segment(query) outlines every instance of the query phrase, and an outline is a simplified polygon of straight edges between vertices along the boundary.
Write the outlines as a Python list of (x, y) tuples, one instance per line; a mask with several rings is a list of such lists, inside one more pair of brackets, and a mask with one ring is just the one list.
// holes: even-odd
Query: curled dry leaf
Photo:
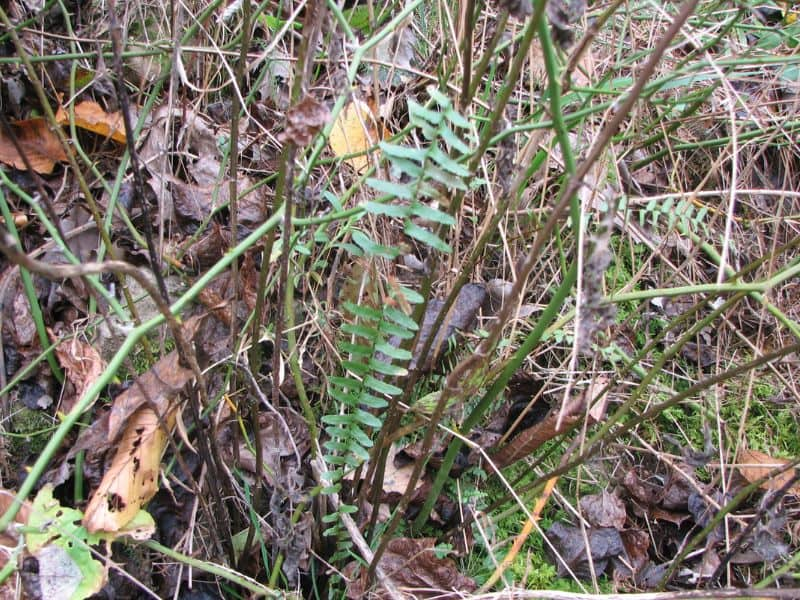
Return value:
[(33, 170), (41, 174), (51, 174), (56, 163), (66, 161), (67, 157), (63, 148), (57, 136), (50, 128), (44, 118), (33, 118), (16, 122), (11, 124), (11, 133), (16, 139), (18, 147), (4, 128), (0, 128), (0, 162), (10, 165), (19, 170), (26, 170), (27, 168), (23, 155), (27, 158)]
[[(118, 532), (134, 518), (145, 503), (156, 493), (160, 462), (169, 435), (177, 419), (177, 396), (193, 376), (191, 370), (181, 366), (178, 352), (172, 352), (162, 358), (148, 371), (140, 376), (131, 387), (116, 398), (108, 418), (107, 443), (117, 448), (112, 463), (90, 500), (84, 516), (84, 523), (90, 532)], [(192, 339), (203, 318), (189, 319), (183, 326), (183, 333), (188, 339)]]
[[(788, 464), (788, 460), (774, 458), (765, 453), (754, 450), (743, 450), (739, 452), (737, 467), (742, 476), (750, 483), (767, 476), (773, 471)], [(771, 477), (760, 485), (761, 489), (776, 491), (785, 486), (796, 474), (796, 469), (793, 468)], [(788, 493), (800, 497), (800, 486), (796, 483), (788, 489)]]
[(300, 147), (308, 146), (313, 138), (325, 125), (331, 116), (327, 107), (310, 95), (306, 95), (302, 100), (287, 111), (287, 122), (284, 130), (279, 137), (280, 141), (293, 143)]
[(586, 539), (581, 528), (557, 522), (546, 532), (548, 536), (561, 558), (556, 557), (548, 547), (548, 553), (552, 554), (560, 577), (567, 577), (571, 571), (580, 578), (590, 578), (592, 571), (589, 562), (593, 563), (595, 573), (599, 574), (604, 572), (610, 560), (624, 554), (625, 548), (620, 534), (615, 528), (589, 528), (586, 532)]
[(83, 522), (89, 532), (116, 532), (127, 526), (139, 512), (143, 505), (157, 493), (160, 462), (170, 432), (175, 423), (177, 410), (170, 411), (163, 421), (150, 407), (140, 409), (129, 418), (111, 465), (91, 499), (84, 515)]
[(375, 114), (370, 105), (363, 101), (356, 99), (345, 106), (336, 119), (328, 141), (330, 147), (337, 159), (352, 154), (361, 154), (344, 160), (351, 167), (359, 174), (368, 168), (370, 163), (368, 150), (379, 142), (381, 138), (380, 133), (381, 129)]
[[(60, 409), (65, 414), (70, 412), (76, 403), (83, 395), (87, 388), (93, 384), (105, 369), (106, 364), (94, 347), (76, 338), (55, 347), (55, 351), (59, 362), (66, 372), (68, 381), (72, 384), (73, 390), (69, 394), (62, 397)], [(57, 338), (52, 331), (48, 330), (51, 339), (55, 342)]]
[(178, 394), (193, 376), (191, 370), (182, 366), (177, 352), (173, 351), (162, 358), (148, 371), (141, 375), (129, 388), (115, 399), (109, 416), (108, 437), (108, 442), (113, 443), (131, 416), (142, 407), (147, 406), (157, 411), (159, 415), (165, 417), (170, 410)]
[[(121, 144), (126, 142), (126, 137), (122, 115), (119, 111), (111, 113), (106, 112), (97, 102), (87, 100), (74, 105), (75, 124), (76, 126), (113, 140)], [(69, 112), (60, 107), (55, 117), (59, 124), (66, 125), (70, 122)]]

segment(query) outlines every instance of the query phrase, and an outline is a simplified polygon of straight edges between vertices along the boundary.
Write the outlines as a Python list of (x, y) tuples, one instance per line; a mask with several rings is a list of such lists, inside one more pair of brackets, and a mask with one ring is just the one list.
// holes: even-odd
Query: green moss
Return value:
[(15, 412), (11, 417), (8, 431), (4, 434), (8, 439), (10, 457), (24, 461), (26, 456), (36, 456), (41, 453), (45, 446), (55, 425), (53, 418), (46, 412), (39, 410), (34, 410), (23, 407)]

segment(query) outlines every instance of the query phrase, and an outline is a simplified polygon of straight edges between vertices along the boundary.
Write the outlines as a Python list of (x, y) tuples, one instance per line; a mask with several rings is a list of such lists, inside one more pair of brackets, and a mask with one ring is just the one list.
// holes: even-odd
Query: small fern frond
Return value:
[[(454, 218), (436, 207), (437, 201), (445, 197), (452, 190), (467, 191), (470, 171), (462, 162), (471, 151), (465, 130), (470, 122), (455, 109), (449, 98), (439, 90), (430, 87), (431, 107), (422, 106), (412, 100), (408, 101), (410, 124), (421, 132), (427, 143), (425, 147), (415, 147), (395, 143), (381, 142), (380, 146), (393, 171), (403, 183), (367, 178), (367, 184), (374, 190), (389, 197), (386, 202), (367, 202), (364, 206), (367, 212), (403, 220), (403, 227), (406, 235), (443, 253), (450, 253), (451, 247), (437, 235), (433, 229), (419, 224), (418, 221), (442, 227), (451, 227), (456, 223)], [(389, 204), (392, 199), (401, 202)]]

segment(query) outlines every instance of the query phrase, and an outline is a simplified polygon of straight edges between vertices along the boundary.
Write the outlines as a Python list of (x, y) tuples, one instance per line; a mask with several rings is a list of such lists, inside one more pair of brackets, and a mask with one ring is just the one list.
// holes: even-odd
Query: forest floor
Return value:
[(800, 24), (792, 5), (690, 0), (685, 2), (550, 0), (344, 2), (316, 0), (152, 2), (6, 0), (0, 4), (0, 576), (1, 598), (588, 598), (800, 598), (800, 435)]

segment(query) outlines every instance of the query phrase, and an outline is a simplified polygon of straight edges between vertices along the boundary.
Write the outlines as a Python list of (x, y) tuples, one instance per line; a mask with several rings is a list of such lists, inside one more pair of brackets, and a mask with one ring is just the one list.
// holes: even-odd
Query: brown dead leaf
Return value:
[[(182, 366), (178, 352), (173, 351), (160, 359), (151, 369), (138, 377), (131, 387), (116, 398), (108, 416), (107, 443), (116, 449), (112, 463), (90, 500), (83, 521), (89, 531), (93, 533), (100, 531), (115, 532), (122, 530), (156, 492), (160, 462), (169, 435), (177, 419), (178, 408), (176, 400), (181, 390), (193, 377), (191, 370)], [(194, 339), (195, 333), (205, 317), (192, 317), (183, 325), (182, 332), (186, 339)]]
[[(448, 339), (458, 331), (467, 331), (474, 326), (478, 312), (485, 302), (488, 294), (482, 284), (467, 284), (462, 287), (436, 335), (421, 369), (426, 372), (431, 370), (447, 346)], [(445, 303), (443, 300), (430, 299), (427, 306), (417, 343), (412, 352), (412, 359), (410, 363), (410, 368), (416, 368), (423, 348), (433, 333), (432, 329)], [(389, 340), (394, 345), (399, 345), (399, 338), (394, 337)]]
[(193, 376), (191, 370), (182, 366), (177, 351), (173, 351), (163, 357), (149, 370), (138, 377), (131, 387), (117, 397), (114, 402), (109, 415), (108, 442), (113, 443), (122, 430), (127, 424), (128, 420), (136, 411), (145, 406), (157, 411), (162, 417), (166, 417), (179, 393)]
[[(72, 390), (61, 398), (60, 411), (66, 414), (70, 412), (76, 403), (83, 395), (87, 388), (92, 385), (105, 369), (106, 364), (94, 347), (76, 338), (56, 346), (55, 351), (59, 362), (66, 372), (67, 378), (72, 386)], [(57, 336), (48, 328), (48, 332), (53, 342), (57, 341)]]
[[(76, 126), (97, 134), (105, 138), (109, 138), (121, 144), (126, 144), (126, 137), (122, 115), (119, 111), (111, 113), (106, 112), (97, 102), (86, 100), (74, 105), (75, 122)], [(60, 107), (55, 118), (60, 125), (69, 125), (70, 119), (69, 112)]]
[[(51, 174), (56, 163), (68, 160), (57, 136), (50, 128), (44, 118), (33, 118), (16, 122), (11, 124), (11, 128), (21, 151), (28, 160), (32, 169), (41, 174)], [(27, 166), (16, 146), (5, 130), (5, 128), (0, 128), (0, 161), (20, 170), (26, 170)]]
[[(397, 538), (390, 541), (385, 552), (379, 562), (386, 575), (399, 587), (412, 594), (413, 598), (435, 598), (441, 600), (458, 600), (478, 587), (473, 580), (459, 572), (454, 561), (448, 558), (438, 558), (434, 550), (435, 538), (412, 539), (408, 538)], [(366, 570), (362, 569), (358, 577), (350, 579), (347, 588), (347, 597), (351, 599), (359, 599), (367, 597), (368, 585), (366, 578)], [(389, 598), (384, 589), (373, 589), (369, 597), (380, 598)], [(346, 567), (345, 574), (351, 577), (355, 574), (357, 563), (353, 562)]]
[[(307, 426), (303, 418), (296, 413), (288, 410), (278, 409), (278, 413), (271, 412), (259, 416), (259, 420), (263, 467), (262, 475), (267, 483), (272, 487), (276, 486), (276, 478), (285, 479), (289, 461), (293, 464), (291, 468), (296, 469), (300, 466), (302, 458), (308, 451), (311, 445)], [(257, 468), (255, 453), (250, 449), (253, 445), (239, 442), (239, 464), (243, 469), (256, 474)]]
[(355, 99), (345, 106), (339, 114), (331, 131), (328, 143), (335, 156), (339, 158), (352, 154), (362, 153), (361, 155), (349, 158), (344, 161), (360, 174), (370, 166), (370, 158), (366, 152), (381, 140), (380, 127), (376, 118), (375, 113), (367, 102)]
[(604, 490), (601, 493), (588, 495), (581, 497), (579, 503), (584, 516), (591, 525), (595, 527), (611, 527), (621, 531), (624, 527), (627, 515), (624, 504), (620, 498)]
[(327, 107), (310, 95), (306, 95), (303, 99), (289, 109), (286, 115), (287, 120), (285, 128), (278, 138), (282, 143), (291, 142), (300, 147), (305, 147), (310, 143), (316, 134), (323, 128), (330, 118), (330, 113)]
[[(739, 452), (737, 467), (742, 476), (750, 483), (767, 476), (773, 471), (788, 464), (788, 460), (774, 458), (765, 453), (754, 450), (743, 450)], [(780, 489), (790, 481), (796, 474), (796, 469), (793, 468), (772, 476), (760, 485), (761, 489), (774, 491)], [(788, 493), (800, 497), (800, 484), (795, 484), (789, 488)]]
[(590, 560), (593, 564), (595, 574), (599, 574), (604, 572), (612, 559), (624, 554), (625, 548), (620, 534), (615, 528), (588, 528), (585, 533), (581, 528), (556, 522), (547, 530), (547, 535), (554, 548), (561, 557), (556, 556), (548, 544), (547, 550), (556, 564), (560, 578), (570, 574), (570, 569), (578, 578), (587, 579), (592, 576)]
[(648, 559), (648, 551), (650, 544), (650, 537), (646, 531), (635, 529), (620, 532), (620, 533), (629, 563), (635, 573), (639, 572), (647, 563)]
[(157, 413), (148, 406), (137, 411), (127, 419), (124, 432), (118, 444), (115, 456), (99, 487), (92, 496), (85, 512), (83, 523), (91, 533), (120, 531), (135, 517), (140, 510), (157, 492), (160, 463), (170, 431), (175, 424), (177, 409), (170, 410), (163, 420)]

